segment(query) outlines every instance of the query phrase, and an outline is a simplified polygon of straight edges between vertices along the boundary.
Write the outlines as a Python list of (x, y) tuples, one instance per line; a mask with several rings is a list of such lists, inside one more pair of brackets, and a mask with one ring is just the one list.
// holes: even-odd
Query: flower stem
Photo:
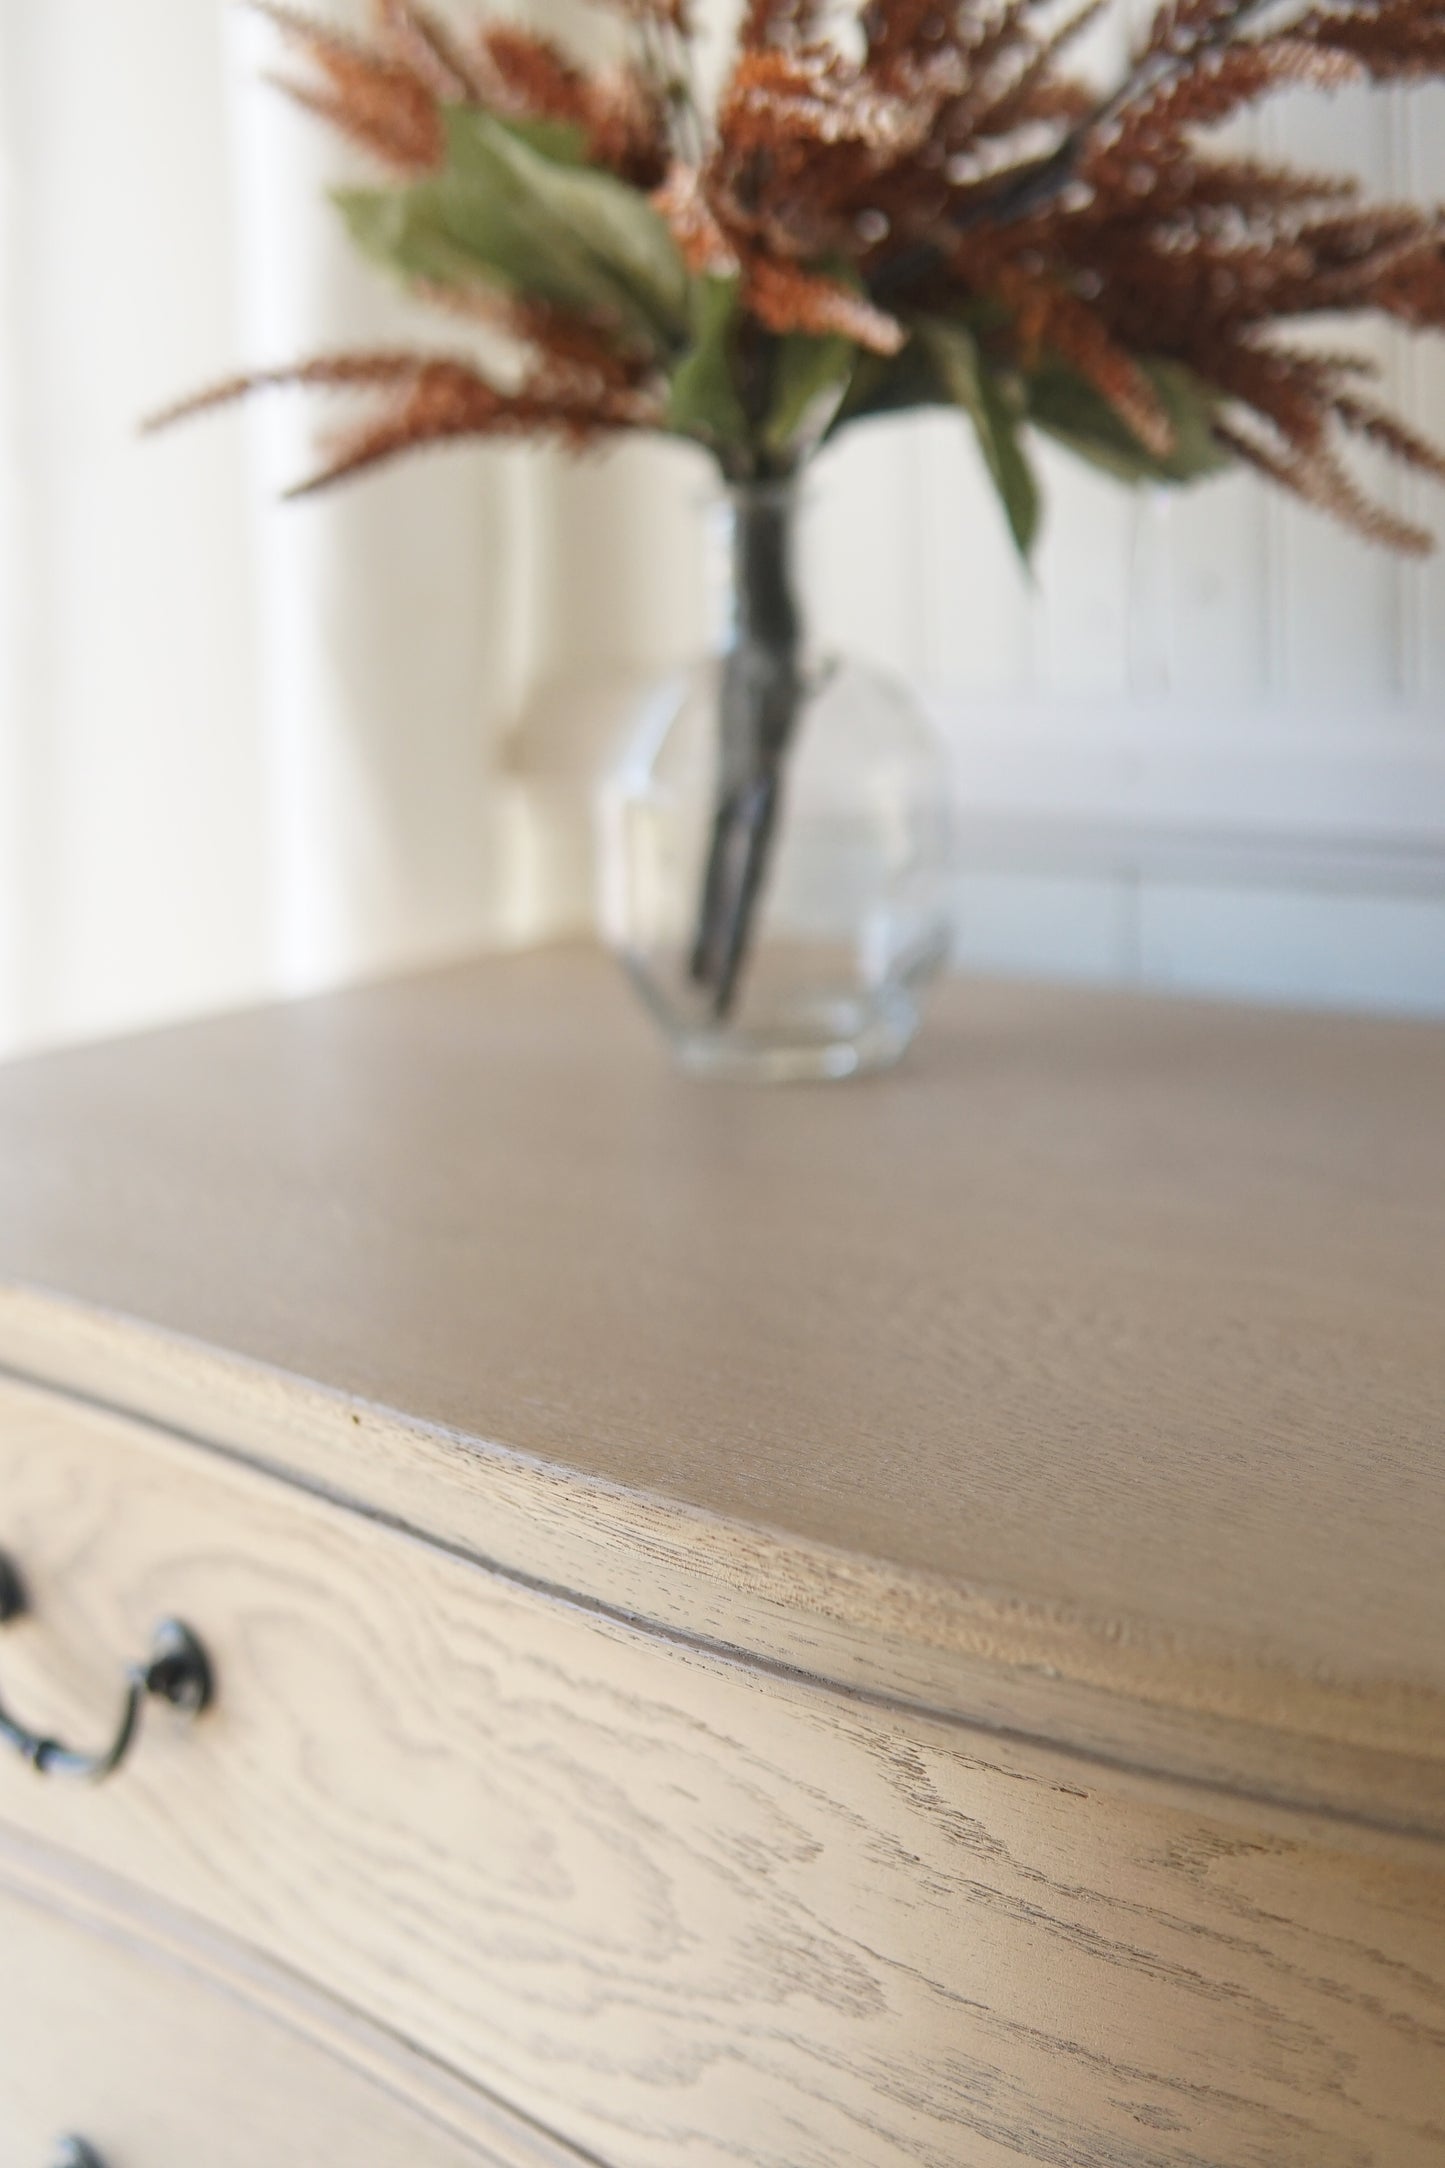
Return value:
[(717, 796), (690, 963), (692, 980), (707, 991), (715, 1017), (731, 1014), (749, 957), (779, 815), (784, 765), (804, 697), (802, 631), (792, 575), (793, 493), (787, 485), (742, 485), (733, 492), (732, 559), (734, 622), (722, 665)]

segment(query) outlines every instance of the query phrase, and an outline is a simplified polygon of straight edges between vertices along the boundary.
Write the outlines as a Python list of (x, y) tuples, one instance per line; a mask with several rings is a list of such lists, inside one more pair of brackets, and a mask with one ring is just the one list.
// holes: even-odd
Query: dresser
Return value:
[(602, 960), (566, 948), (483, 962), (12, 1064), (0, 1089), (0, 2168), (1020, 2168), (1445, 2168), (1445, 1032), (1429, 1027), (958, 981), (903, 1071), (846, 1088), (708, 1089), (672, 1077)]

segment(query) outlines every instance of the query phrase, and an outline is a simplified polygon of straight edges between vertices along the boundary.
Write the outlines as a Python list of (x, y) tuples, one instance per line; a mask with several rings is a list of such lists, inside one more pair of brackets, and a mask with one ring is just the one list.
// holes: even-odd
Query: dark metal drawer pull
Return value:
[[(118, 1769), (134, 1744), (146, 1699), (158, 1699), (190, 1717), (202, 1713), (214, 1696), (213, 1672), (204, 1648), (188, 1627), (174, 1619), (157, 1626), (146, 1658), (126, 1668), (125, 1697), (116, 1733), (109, 1747), (96, 1754), (84, 1754), (21, 1724), (0, 1704), (0, 1742), (13, 1748), (40, 1773), (100, 1781)], [(28, 1609), (23, 1584), (14, 1563), (0, 1553), (0, 1625), (14, 1620)], [(93, 2168), (83, 2152), (73, 2157), (72, 2168)]]
[(58, 2141), (55, 2151), (49, 2164), (49, 2168), (106, 2168), (98, 2152), (83, 2139), (73, 2136), (67, 2136)]

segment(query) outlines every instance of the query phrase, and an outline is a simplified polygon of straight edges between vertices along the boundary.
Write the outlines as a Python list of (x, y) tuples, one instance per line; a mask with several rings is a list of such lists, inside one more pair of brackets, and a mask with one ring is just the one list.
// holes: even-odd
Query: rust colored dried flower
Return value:
[(1391, 320), (1415, 332), (1445, 329), (1445, 211), (1364, 202), (1355, 184), (1209, 148), (1210, 131), (1285, 87), (1420, 82), (1445, 76), (1445, 0), (1166, 0), (1120, 80), (1100, 88), (1067, 71), (1069, 48), (1108, 0), (864, 0), (849, 22), (814, 0), (749, 0), (720, 95), (705, 110), (696, 91), (695, 42), (682, 0), (615, 0), (627, 57), (604, 71), (587, 67), (546, 37), (496, 20), (458, 31), (420, 0), (374, 0), (372, 37), (359, 41), (273, 0), (257, 0), (307, 67), (286, 88), (382, 163), (388, 182), (338, 198), (357, 241), (424, 298), (502, 328), (518, 349), (511, 389), (470, 363), (426, 354), (342, 356), (236, 380), (176, 412), (279, 381), (364, 393), (376, 406), (341, 440), (311, 488), (421, 444), (467, 436), (550, 434), (577, 445), (633, 428), (692, 436), (734, 477), (786, 474), (840, 429), (911, 404), (956, 404), (974, 427), (1021, 547), (1031, 542), (1038, 505), (1026, 448), (1036, 428), (1121, 477), (1183, 483), (1240, 460), (1384, 544), (1415, 551), (1429, 538), (1364, 497), (1342, 455), (1354, 439), (1439, 479), (1445, 454), (1360, 389), (1369, 365), (1292, 342), (1290, 327), (1321, 313)]

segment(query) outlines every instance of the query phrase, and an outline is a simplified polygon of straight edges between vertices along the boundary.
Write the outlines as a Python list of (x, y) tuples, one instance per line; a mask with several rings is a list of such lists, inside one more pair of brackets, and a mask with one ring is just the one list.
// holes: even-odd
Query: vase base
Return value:
[(782, 1083), (836, 1081), (889, 1068), (899, 1060), (914, 1036), (918, 1025), (918, 1010), (912, 999), (896, 992), (889, 1001), (865, 1003), (852, 999), (821, 1000), (792, 1007), (783, 1015), (744, 1018), (737, 1022), (680, 1025), (675, 1019), (666, 1019), (671, 1049), (680, 1068), (694, 1078), (724, 1082)]

